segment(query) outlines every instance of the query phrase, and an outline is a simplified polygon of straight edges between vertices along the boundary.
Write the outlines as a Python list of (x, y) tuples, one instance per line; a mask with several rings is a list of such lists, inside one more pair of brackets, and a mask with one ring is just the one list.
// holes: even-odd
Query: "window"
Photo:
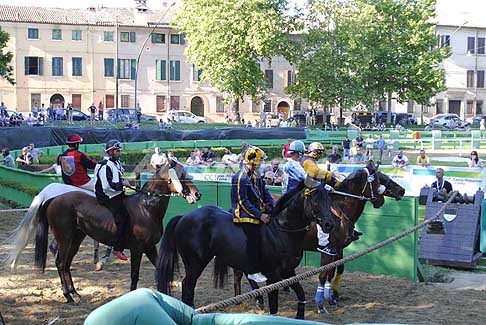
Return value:
[(156, 80), (162, 81), (163, 80), (167, 80), (166, 71), (166, 60), (156, 60)]
[(113, 42), (114, 38), (114, 32), (112, 31), (104, 31), (104, 42)]
[(302, 108), (302, 99), (300, 98), (296, 98), (294, 101), (294, 110), (296, 111), (300, 111)]
[(268, 99), (264, 100), (264, 111), (267, 112), (271, 112), (272, 110), (271, 111), (272, 105), (272, 101)]
[(295, 83), (295, 74), (292, 70), (288, 70), (287, 73), (287, 80), (286, 85), (287, 87), (290, 86)]
[(180, 110), (180, 96), (170, 96), (170, 109)]
[(485, 71), (483, 70), (478, 70), (477, 73), (477, 77), (476, 75), (477, 81), (477, 88), (484, 88), (484, 81)]
[(195, 65), (193, 63), (192, 67), (193, 73), (193, 81), (197, 82), (201, 81), (201, 79), (202, 69), (196, 69)]
[(238, 99), (234, 101), (233, 100), (232, 107), (233, 112), (239, 112), (239, 99)]
[(450, 35), (440, 35), (439, 42), (439, 48), (442, 48), (446, 46), (450, 46)]
[(28, 56), (24, 58), (24, 74), (27, 75), (43, 75), (43, 58), (41, 57), (30, 57)]
[(467, 88), (473, 88), (474, 86), (474, 71), (472, 70), (467, 70)]
[(407, 113), (414, 113), (414, 103), (413, 101), (409, 101), (408, 103), (407, 101)]
[(441, 99), (437, 99), (436, 102), (436, 114), (442, 114), (443, 112), (443, 100)]
[(252, 113), (258, 113), (260, 112), (260, 108), (261, 104), (258, 100), (258, 102), (254, 101), (252, 101), (252, 105), (251, 109)]
[(72, 107), (77, 109), (81, 109), (81, 94), (72, 94)]
[(162, 95), (157, 95), (156, 98), (156, 112), (165, 112), (166, 110), (166, 96)]
[(216, 100), (216, 111), (217, 113), (221, 113), (225, 111), (224, 106), (224, 99), (221, 97), (217, 97)]
[(383, 100), (381, 101), (379, 101), (379, 110), (381, 111), (385, 111), (387, 108), (387, 102)]
[(83, 40), (82, 39), (82, 31), (80, 30), (73, 30), (72, 33), (72, 40), (77, 41)]
[(180, 81), (180, 61), (178, 60), (171, 60), (170, 63), (170, 80), (173, 81)]
[(183, 34), (170, 34), (170, 43), (173, 44), (185, 44), (185, 35)]
[(468, 115), (472, 115), (473, 111), (473, 103), (475, 102), (468, 100), (466, 104), (466, 114)]
[(114, 95), (106, 95), (105, 98), (106, 106), (107, 110), (109, 108), (114, 108), (115, 106)]
[(104, 58), (104, 77), (114, 77), (114, 59), (112, 58)]
[(121, 32), (120, 35), (120, 41), (123, 42), (136, 42), (136, 33), (134, 32)]
[(52, 32), (52, 40), (62, 40), (62, 33), (61, 29), (53, 29)]
[(121, 95), (121, 107), (129, 107), (130, 105), (130, 95)]
[(134, 80), (136, 76), (136, 60), (134, 59), (119, 59), (118, 64), (118, 75), (120, 79), (130, 79)]
[(165, 43), (165, 34), (159, 33), (152, 33), (151, 35), (151, 39), (152, 43)]
[(39, 39), (39, 35), (38, 30), (37, 28), (28, 28), (28, 39)]
[(72, 76), (82, 76), (82, 58), (78, 57), (73, 57), (72, 60)]
[(265, 77), (267, 81), (267, 84), (268, 88), (272, 89), (273, 87), (273, 70), (265, 70)]
[(467, 40), (467, 49), (469, 53), (474, 54), (475, 52), (475, 38), (473, 37), (468, 37)]
[(478, 37), (477, 42), (477, 54), (485, 54), (485, 38), (483, 37)]
[(63, 58), (61, 57), (53, 57), (52, 60), (52, 76), (63, 76)]
[(477, 101), (476, 104), (476, 110), (475, 114), (477, 115), (479, 114), (483, 114), (482, 110), (483, 102), (484, 101)]

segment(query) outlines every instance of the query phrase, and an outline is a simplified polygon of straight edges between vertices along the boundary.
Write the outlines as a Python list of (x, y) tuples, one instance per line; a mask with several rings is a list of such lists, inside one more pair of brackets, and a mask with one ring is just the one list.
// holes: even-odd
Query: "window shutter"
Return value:
[(185, 34), (180, 34), (180, 44), (185, 44)]
[(156, 60), (156, 80), (162, 80), (161, 77), (161, 62), (160, 60)]
[(121, 77), (120, 76), (120, 64), (121, 62), (119, 58), (117, 61), (117, 69), (116, 74), (117, 72), (117, 78)]
[(130, 32), (129, 37), (129, 41), (132, 42), (136, 42), (136, 33), (134, 32)]
[(132, 59), (130, 60), (131, 64), (131, 70), (130, 77), (131, 75), (131, 80), (135, 80), (137, 71), (136, 70), (136, 59)]
[(43, 75), (43, 59), (44, 58), (40, 57), (38, 59), (38, 73), (39, 75)]
[(175, 80), (180, 80), (180, 61), (176, 60), (178, 61), (175, 61)]
[(29, 75), (29, 57), (27, 56), (25, 57), (24, 58), (24, 73), (25, 75)]
[(157, 34), (153, 33), (151, 35), (151, 41), (152, 43), (156, 43), (156, 35)]
[(167, 80), (166, 65), (166, 60), (161, 60), (161, 80)]

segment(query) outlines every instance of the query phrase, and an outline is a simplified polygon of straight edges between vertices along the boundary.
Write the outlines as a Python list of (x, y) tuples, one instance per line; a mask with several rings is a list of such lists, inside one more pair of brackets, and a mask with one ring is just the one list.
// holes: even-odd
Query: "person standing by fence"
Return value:
[(103, 120), (104, 109), (104, 105), (102, 101), (100, 101), (98, 107), (98, 120), (101, 121)]

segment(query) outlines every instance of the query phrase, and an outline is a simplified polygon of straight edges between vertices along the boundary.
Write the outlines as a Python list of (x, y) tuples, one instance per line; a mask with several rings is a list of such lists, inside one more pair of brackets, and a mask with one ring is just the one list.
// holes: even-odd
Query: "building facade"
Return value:
[[(170, 11), (151, 11), (145, 5), (145, 1), (138, 0), (136, 7), (119, 9), (107, 8), (68, 9), (12, 6), (0, 6), (0, 27), (11, 36), (7, 48), (14, 54), (13, 63), (16, 86), (11, 86), (4, 80), (0, 80), (0, 99), (7, 107), (22, 112), (27, 112), (40, 105), (66, 106), (67, 102), (84, 111), (93, 103), (97, 106), (101, 101), (105, 108), (126, 107), (135, 107), (135, 82), (137, 58), (144, 42), (148, 38), (140, 57), (137, 80), (137, 100), (144, 114), (156, 114), (160, 116), (169, 109), (187, 110), (215, 122), (223, 120), (226, 112), (233, 117), (237, 111), (247, 120), (258, 118), (261, 111), (274, 112), (306, 109), (308, 103), (293, 100), (285, 94), (284, 88), (295, 79), (295, 72), (290, 64), (282, 58), (272, 58), (271, 66), (266, 62), (261, 63), (262, 69), (269, 80), (270, 88), (265, 101), (254, 102), (250, 99), (227, 104), (224, 97), (206, 82), (200, 81), (201, 72), (190, 63), (183, 53), (186, 45), (184, 36), (169, 26)], [(118, 98), (115, 98), (116, 90), (116, 70), (118, 70)], [(151, 33), (154, 25), (159, 26)], [(162, 23), (158, 23), (163, 15)]]

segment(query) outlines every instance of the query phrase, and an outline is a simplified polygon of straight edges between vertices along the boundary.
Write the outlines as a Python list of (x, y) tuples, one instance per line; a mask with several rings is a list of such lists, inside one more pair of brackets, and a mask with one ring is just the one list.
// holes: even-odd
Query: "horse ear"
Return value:
[(177, 165), (177, 161), (173, 159), (170, 159), (170, 168), (175, 168)]
[(321, 184), (312, 178), (308, 176), (307, 176), (305, 180), (304, 181), (304, 185), (308, 188), (315, 188), (319, 186)]

